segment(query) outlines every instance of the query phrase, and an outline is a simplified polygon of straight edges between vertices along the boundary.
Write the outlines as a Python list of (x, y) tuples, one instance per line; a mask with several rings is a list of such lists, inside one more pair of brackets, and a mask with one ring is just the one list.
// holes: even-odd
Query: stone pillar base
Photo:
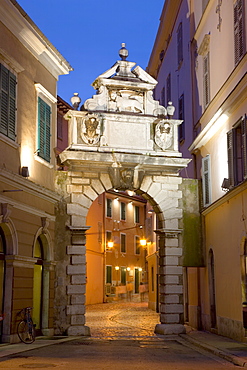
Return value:
[(186, 329), (185, 329), (184, 325), (180, 324), (157, 324), (154, 331), (156, 334), (169, 335), (186, 333)]
[(67, 330), (68, 337), (69, 336), (90, 336), (90, 328), (86, 326), (70, 326)]

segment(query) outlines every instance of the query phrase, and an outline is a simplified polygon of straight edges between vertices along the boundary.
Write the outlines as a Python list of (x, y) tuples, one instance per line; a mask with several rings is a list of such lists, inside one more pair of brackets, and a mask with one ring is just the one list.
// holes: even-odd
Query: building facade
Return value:
[[(183, 50), (183, 61), (177, 73), (186, 65), (185, 81), (179, 87), (184, 90), (189, 85), (186, 108), (190, 117), (189, 121), (185, 116), (185, 141), (188, 134), (187, 146), (194, 163), (192, 177), (200, 179), (202, 186), (201, 220), (203, 241), (201, 250), (203, 258), (202, 266), (184, 263), (187, 283), (186, 300), (187, 320), (192, 326), (212, 331), (233, 338), (242, 340), (245, 336), (246, 320), (245, 316), (246, 304), (246, 224), (245, 217), (247, 204), (246, 191), (246, 86), (246, 14), (247, 8), (245, 0), (227, 1), (223, 2), (215, 0), (190, 1), (182, 0), (176, 2), (166, 1), (164, 7), (160, 26), (150, 60), (148, 69), (161, 84), (160, 90), (156, 89), (159, 99), (163, 98), (161, 86), (166, 82), (166, 65), (177, 64)], [(162, 61), (159, 55), (162, 51)]]
[(92, 204), (87, 216), (87, 223), (90, 227), (87, 233), (87, 242), (86, 246), (87, 256), (87, 273), (86, 304), (100, 303), (120, 299), (131, 299), (132, 295), (136, 294), (139, 299), (140, 285), (147, 285), (147, 277), (146, 252), (147, 244), (141, 245), (139, 240), (146, 240), (145, 222), (146, 216), (146, 200), (129, 192), (131, 195), (126, 192), (122, 192), (108, 191), (101, 194)]
[(57, 145), (57, 97), (56, 88), (59, 75), (66, 74), (71, 70), (70, 65), (45, 37), (16, 1), (4, 0), (0, 6), (0, 132), (0, 244), (1, 251), (0, 276), (0, 310), (5, 319), (1, 322), (1, 341), (13, 342), (17, 340), (16, 330), (19, 317), (18, 312), (25, 307), (29, 306), (33, 307), (33, 317), (38, 333), (48, 335), (54, 333), (54, 300), (55, 260), (54, 255), (55, 245), (54, 240), (56, 216), (55, 210), (60, 197), (55, 191), (54, 175), (56, 168), (56, 159), (54, 149)]

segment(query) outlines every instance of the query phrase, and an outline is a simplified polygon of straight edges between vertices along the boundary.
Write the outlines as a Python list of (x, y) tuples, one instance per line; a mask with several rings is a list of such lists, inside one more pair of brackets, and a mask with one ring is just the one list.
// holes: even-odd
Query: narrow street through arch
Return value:
[(148, 301), (140, 302), (133, 302), (120, 301), (118, 302), (90, 305), (86, 307), (86, 323), (90, 328), (92, 338), (103, 339), (140, 339), (145, 337), (152, 338), (158, 338), (154, 333), (155, 325), (159, 323), (159, 314), (148, 308)]

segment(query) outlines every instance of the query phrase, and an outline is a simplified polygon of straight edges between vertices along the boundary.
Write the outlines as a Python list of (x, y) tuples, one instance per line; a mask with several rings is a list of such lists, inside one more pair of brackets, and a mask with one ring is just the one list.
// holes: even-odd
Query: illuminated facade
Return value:
[(60, 197), (55, 191), (54, 175), (56, 168), (56, 161), (55, 152), (57, 137), (57, 125), (56, 88), (58, 76), (69, 73), (71, 69), (68, 63), (50, 43), (22, 9), (16, 1), (6, 0), (0, 4), (0, 121), (0, 260), (0, 312), (5, 314), (0, 330), (1, 341), (13, 342), (17, 340), (16, 327), (18, 320), (17, 312), (27, 306), (33, 307), (33, 318), (38, 332), (49, 335), (54, 333), (54, 281), (55, 277), (54, 264), (54, 241), (56, 214), (55, 209)]
[[(193, 171), (189, 175), (202, 181), (202, 208), (201, 213), (203, 228), (203, 264), (184, 264), (185, 278), (187, 282), (187, 290), (185, 294), (185, 308), (186, 318), (190, 325), (241, 340), (246, 336), (245, 329), (247, 325), (246, 318), (246, 238), (247, 188), (246, 182), (247, 174), (246, 118), (247, 96), (246, 65), (246, 15), (247, 9), (245, 0), (220, 1), (216, 0), (191, 0), (165, 1), (160, 26), (149, 63), (148, 70), (159, 82), (160, 87), (156, 89), (156, 98), (162, 99), (163, 86), (166, 93), (171, 88), (171, 98), (173, 102), (184, 94), (185, 102), (184, 139), (193, 159)], [(183, 145), (181, 141), (179, 149), (183, 152)], [(167, 78), (170, 72), (172, 83)], [(175, 80), (180, 81), (176, 86)]]
[(146, 245), (142, 246), (139, 241), (144, 239), (146, 243), (146, 201), (142, 198), (135, 195), (129, 195), (123, 192), (108, 191), (100, 195), (92, 204), (87, 216), (87, 224), (91, 226), (87, 234), (87, 281), (86, 304), (99, 303), (121, 298), (127, 298), (134, 294), (139, 294), (139, 285), (147, 284)]

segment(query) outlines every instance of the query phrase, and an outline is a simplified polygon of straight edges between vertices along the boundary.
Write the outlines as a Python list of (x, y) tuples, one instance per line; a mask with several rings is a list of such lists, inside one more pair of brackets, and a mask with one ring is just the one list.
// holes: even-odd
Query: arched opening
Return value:
[(2, 342), (3, 324), (4, 303), (5, 283), (5, 262), (6, 244), (5, 237), (3, 231), (1, 227), (0, 228), (0, 342)]
[(34, 250), (33, 254), (35, 259), (37, 259), (34, 268), (33, 291), (33, 321), (36, 326), (36, 331), (37, 335), (41, 335), (42, 333), (41, 328), (42, 330), (42, 313), (43, 291), (43, 266), (44, 254), (42, 241), (40, 235), (36, 240), (34, 246)]
[(210, 308), (210, 314), (211, 324), (211, 328), (216, 328), (217, 326), (216, 309), (216, 305), (215, 286), (215, 269), (214, 258), (214, 254), (212, 249), (210, 249), (209, 254), (208, 264), (209, 278), (209, 288)]
[[(129, 191), (118, 191), (111, 189), (101, 194), (95, 199), (90, 208), (87, 215), (87, 224), (90, 228), (86, 233), (87, 238), (86, 243), (87, 276), (86, 295), (86, 305), (107, 302), (111, 302), (117, 300), (140, 300), (148, 297), (149, 283), (149, 270), (147, 256), (152, 263), (153, 268), (152, 272), (153, 276), (153, 280), (156, 280), (157, 270), (153, 267), (157, 265), (157, 253), (158, 247), (153, 229), (154, 221), (156, 215), (148, 201), (141, 196)], [(156, 286), (153, 281), (152, 285), (156, 290)], [(151, 261), (153, 257), (155, 263)], [(155, 302), (152, 306), (156, 307)]]

